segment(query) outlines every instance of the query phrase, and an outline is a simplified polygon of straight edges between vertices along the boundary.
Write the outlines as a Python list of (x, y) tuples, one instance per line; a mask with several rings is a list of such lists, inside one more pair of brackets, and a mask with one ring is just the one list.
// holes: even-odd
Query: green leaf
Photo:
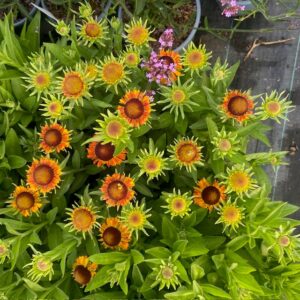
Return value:
[(157, 258), (167, 258), (171, 256), (172, 254), (167, 248), (161, 247), (152, 247), (154, 248), (147, 249), (145, 252), (150, 255)]
[(126, 261), (126, 264), (125, 269), (122, 273), (119, 284), (121, 288), (125, 295), (129, 294), (128, 293), (128, 286), (127, 279), (131, 263), (130, 265), (130, 263), (131, 261), (129, 257)]
[(10, 155), (6, 158), (8, 159), (9, 166), (10, 164), (11, 169), (18, 169), (26, 165), (27, 162), (26, 159), (23, 158), (19, 156), (15, 155)]
[(142, 263), (144, 260), (144, 256), (137, 250), (133, 249), (129, 252), (131, 252), (131, 255), (133, 259), (133, 261), (135, 265), (138, 264)]
[(112, 267), (107, 265), (100, 268), (100, 269), (89, 283), (85, 289), (85, 292), (88, 292), (98, 288), (108, 283), (109, 281), (109, 279), (108, 272), (111, 268)]
[(4, 158), (5, 154), (5, 141), (4, 140), (0, 140), (0, 160)]
[(137, 265), (133, 265), (132, 274), (132, 278), (134, 282), (135, 285), (139, 287), (143, 285), (144, 280), (143, 276), (138, 266)]
[(6, 137), (5, 143), (6, 153), (8, 155), (15, 155), (22, 156), (22, 152), (19, 139), (14, 129), (11, 128), (8, 133)]
[(207, 126), (210, 139), (213, 140), (213, 139), (216, 135), (217, 131), (218, 133), (218, 128), (216, 123), (211, 119), (213, 118), (208, 117), (207, 116), (206, 121)]
[(169, 293), (167, 293), (163, 296), (167, 299), (174, 300), (172, 299), (181, 300), (190, 300), (195, 299), (194, 291), (185, 289), (187, 290), (182, 289), (175, 292)]
[(46, 290), (47, 289), (43, 287), (35, 282), (32, 281), (26, 278), (23, 278), (23, 280), (30, 289), (36, 292), (41, 292)]
[(163, 236), (165, 240), (169, 241), (171, 243), (175, 242), (177, 239), (177, 232), (178, 232), (176, 227), (175, 227), (174, 223), (169, 220), (166, 216), (164, 216), (162, 222), (162, 236)]
[(194, 238), (191, 240), (189, 240), (188, 244), (185, 250), (182, 255), (183, 259), (184, 258), (199, 256), (205, 254), (209, 251), (209, 249), (205, 247), (205, 243), (202, 237), (198, 238)]
[(106, 265), (113, 264), (125, 261), (128, 257), (129, 255), (124, 253), (118, 252), (111, 252), (107, 253), (101, 253), (90, 256), (89, 260), (90, 259), (93, 262), (102, 265)]
[(259, 294), (259, 295), (263, 295), (264, 294), (262, 289), (253, 276), (249, 274), (244, 274), (241, 276), (240, 274), (233, 272), (232, 273), (233, 277), (242, 288), (247, 289)]
[(147, 196), (148, 197), (153, 197), (153, 195), (150, 189), (145, 185), (139, 182), (136, 182), (135, 187), (136, 190), (143, 195)]
[(84, 300), (105, 300), (112, 299), (110, 300), (116, 299), (114, 300), (121, 299), (127, 299), (127, 295), (126, 297), (122, 292), (117, 292), (118, 291), (114, 292), (101, 292), (93, 294), (88, 295), (82, 298), (79, 299)]
[(226, 292), (220, 288), (216, 286), (208, 284), (201, 284), (202, 289), (207, 293), (217, 297), (229, 299), (232, 299), (232, 297)]

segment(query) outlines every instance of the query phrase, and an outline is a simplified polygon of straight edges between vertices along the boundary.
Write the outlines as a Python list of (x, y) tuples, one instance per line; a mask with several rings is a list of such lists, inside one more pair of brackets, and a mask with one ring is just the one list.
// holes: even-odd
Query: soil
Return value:
[(33, 7), (31, 4), (32, 0), (19, 0), (19, 3), (23, 5), (25, 11), (21, 11), (16, 4), (3, 9), (0, 9), (0, 19), (3, 19), (7, 13), (8, 14), (12, 9), (13, 13), (15, 22), (16, 21), (20, 20), (27, 16), (32, 9)]
[[(73, 13), (68, 16), (67, 15), (67, 8), (68, 10), (67, 4), (63, 5), (55, 5), (48, 0), (44, 0), (44, 2), (48, 10), (58, 19), (63, 19), (68, 21), (69, 18), (72, 18)], [(103, 10), (103, 8), (107, 1), (101, 0), (91, 0), (89, 1), (88, 1), (94, 11), (94, 16), (99, 16)], [(74, 11), (78, 12), (79, 6), (82, 1), (78, 0), (77, 2), (73, 0), (71, 9)]]
[[(173, 24), (174, 28), (174, 42), (173, 49), (177, 48), (187, 37), (191, 31), (195, 22), (196, 14), (196, 5), (195, 1), (190, 1), (177, 8), (173, 8), (171, 4), (169, 10), (172, 13), (175, 24)], [(158, 39), (165, 29), (171, 27), (171, 24), (162, 24), (165, 26), (159, 28), (157, 23), (155, 24), (151, 24), (151, 18), (148, 23), (152, 28), (156, 28), (152, 35), (157, 41), (150, 44), (154, 50), (157, 50), (159, 47)], [(133, 11), (134, 9), (132, 4), (132, 0), (128, 0), (130, 1), (126, 1), (126, 6), (128, 7), (129, 11)], [(125, 22), (128, 23), (130, 19), (123, 10), (123, 17)], [(144, 19), (148, 16), (141, 15), (142, 19)], [(145, 7), (144, 11), (147, 11), (147, 8)]]

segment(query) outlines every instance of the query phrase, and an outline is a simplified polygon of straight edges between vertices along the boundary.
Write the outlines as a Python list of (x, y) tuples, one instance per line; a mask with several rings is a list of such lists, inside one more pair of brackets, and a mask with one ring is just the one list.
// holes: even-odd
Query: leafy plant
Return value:
[(15, 35), (8, 17), (1, 23), (0, 122), (0, 187), (2, 203), (0, 223), (0, 285), (2, 296), (11, 299), (234, 299), (295, 299), (299, 294), (299, 237), (293, 233), (299, 221), (287, 217), (298, 209), (294, 205), (269, 199), (271, 185), (263, 165), (281, 166), (286, 152), (247, 153), (247, 145), (253, 137), (271, 146), (265, 134), (270, 128), (262, 122), (266, 119), (281, 120), (294, 107), (285, 95), (275, 92), (254, 97), (250, 91), (229, 90), (239, 64), (231, 66), (219, 59), (211, 67), (210, 54), (203, 45), (191, 44), (182, 55), (164, 47), (155, 53), (150, 47), (151, 31), (143, 21), (132, 21), (125, 29), (125, 50), (123, 46), (123, 30), (119, 20), (97, 21), (90, 15), (83, 15), (80, 26), (58, 22), (55, 29), (63, 36), (55, 43), (40, 43), (38, 32), (40, 17), (38, 13), (28, 27), (24, 27), (20, 36)]

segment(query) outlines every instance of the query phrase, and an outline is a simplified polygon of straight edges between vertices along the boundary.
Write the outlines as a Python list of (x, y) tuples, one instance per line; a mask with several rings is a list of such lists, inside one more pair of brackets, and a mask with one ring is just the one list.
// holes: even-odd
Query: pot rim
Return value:
[[(25, 17), (21, 19), (16, 22), (14, 22), (14, 27), (18, 27), (22, 25), (26, 22), (27, 18), (28, 17)], [(29, 13), (29, 16), (32, 17), (35, 13), (37, 9), (35, 6), (33, 6)], [(34, 4), (37, 5), (39, 5), (41, 0), (35, 0)]]

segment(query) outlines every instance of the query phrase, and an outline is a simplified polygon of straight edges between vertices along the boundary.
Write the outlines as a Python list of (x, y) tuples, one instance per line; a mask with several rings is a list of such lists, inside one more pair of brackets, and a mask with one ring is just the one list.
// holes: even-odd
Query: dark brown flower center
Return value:
[(135, 98), (132, 98), (134, 99), (130, 99), (124, 106), (124, 109), (125, 113), (129, 118), (133, 119), (137, 119), (141, 117), (143, 115), (144, 111), (144, 107), (142, 103), (139, 99)]
[(220, 198), (221, 195), (219, 190), (215, 187), (213, 186), (209, 186), (203, 189), (205, 190), (202, 191), (202, 195), (201, 195), (204, 202), (209, 205), (213, 205), (219, 202)]
[(27, 192), (21, 192), (16, 198), (16, 205), (19, 209), (23, 210), (30, 209), (34, 204), (34, 197), (31, 193)]
[(104, 230), (102, 237), (104, 242), (108, 245), (112, 247), (119, 245), (119, 244), (121, 241), (121, 233), (117, 228), (113, 227), (108, 227), (108, 228)]
[(96, 157), (104, 161), (108, 161), (113, 158), (113, 155), (115, 150), (115, 146), (110, 143), (104, 144), (103, 145), (100, 141), (96, 146), (95, 149), (95, 153)]
[(162, 57), (158, 58), (164, 62), (169, 65), (174, 64), (174, 61), (172, 57), (166, 55), (164, 56), (160, 56)]
[(47, 185), (53, 180), (54, 176), (54, 172), (52, 168), (50, 166), (46, 165), (39, 165), (34, 171), (33, 175), (35, 182), (39, 185)]
[(248, 103), (247, 99), (241, 96), (235, 96), (229, 100), (228, 107), (228, 111), (234, 115), (239, 116), (241, 116), (248, 112)]
[(118, 201), (126, 197), (128, 190), (127, 186), (121, 181), (117, 180), (112, 182), (108, 185), (108, 187), (107, 191), (110, 198), (117, 202)]
[(85, 29), (85, 34), (86, 32), (87, 36), (92, 37), (98, 37), (100, 33), (100, 29), (98, 25), (93, 23), (87, 23)]
[(77, 265), (79, 266), (76, 266), (74, 271), (73, 273), (75, 281), (82, 285), (84, 285), (88, 284), (92, 276), (91, 272), (85, 267), (81, 265)]
[(52, 147), (54, 147), (60, 144), (62, 140), (62, 135), (60, 131), (56, 129), (50, 129), (45, 133), (44, 140), (46, 144)]

